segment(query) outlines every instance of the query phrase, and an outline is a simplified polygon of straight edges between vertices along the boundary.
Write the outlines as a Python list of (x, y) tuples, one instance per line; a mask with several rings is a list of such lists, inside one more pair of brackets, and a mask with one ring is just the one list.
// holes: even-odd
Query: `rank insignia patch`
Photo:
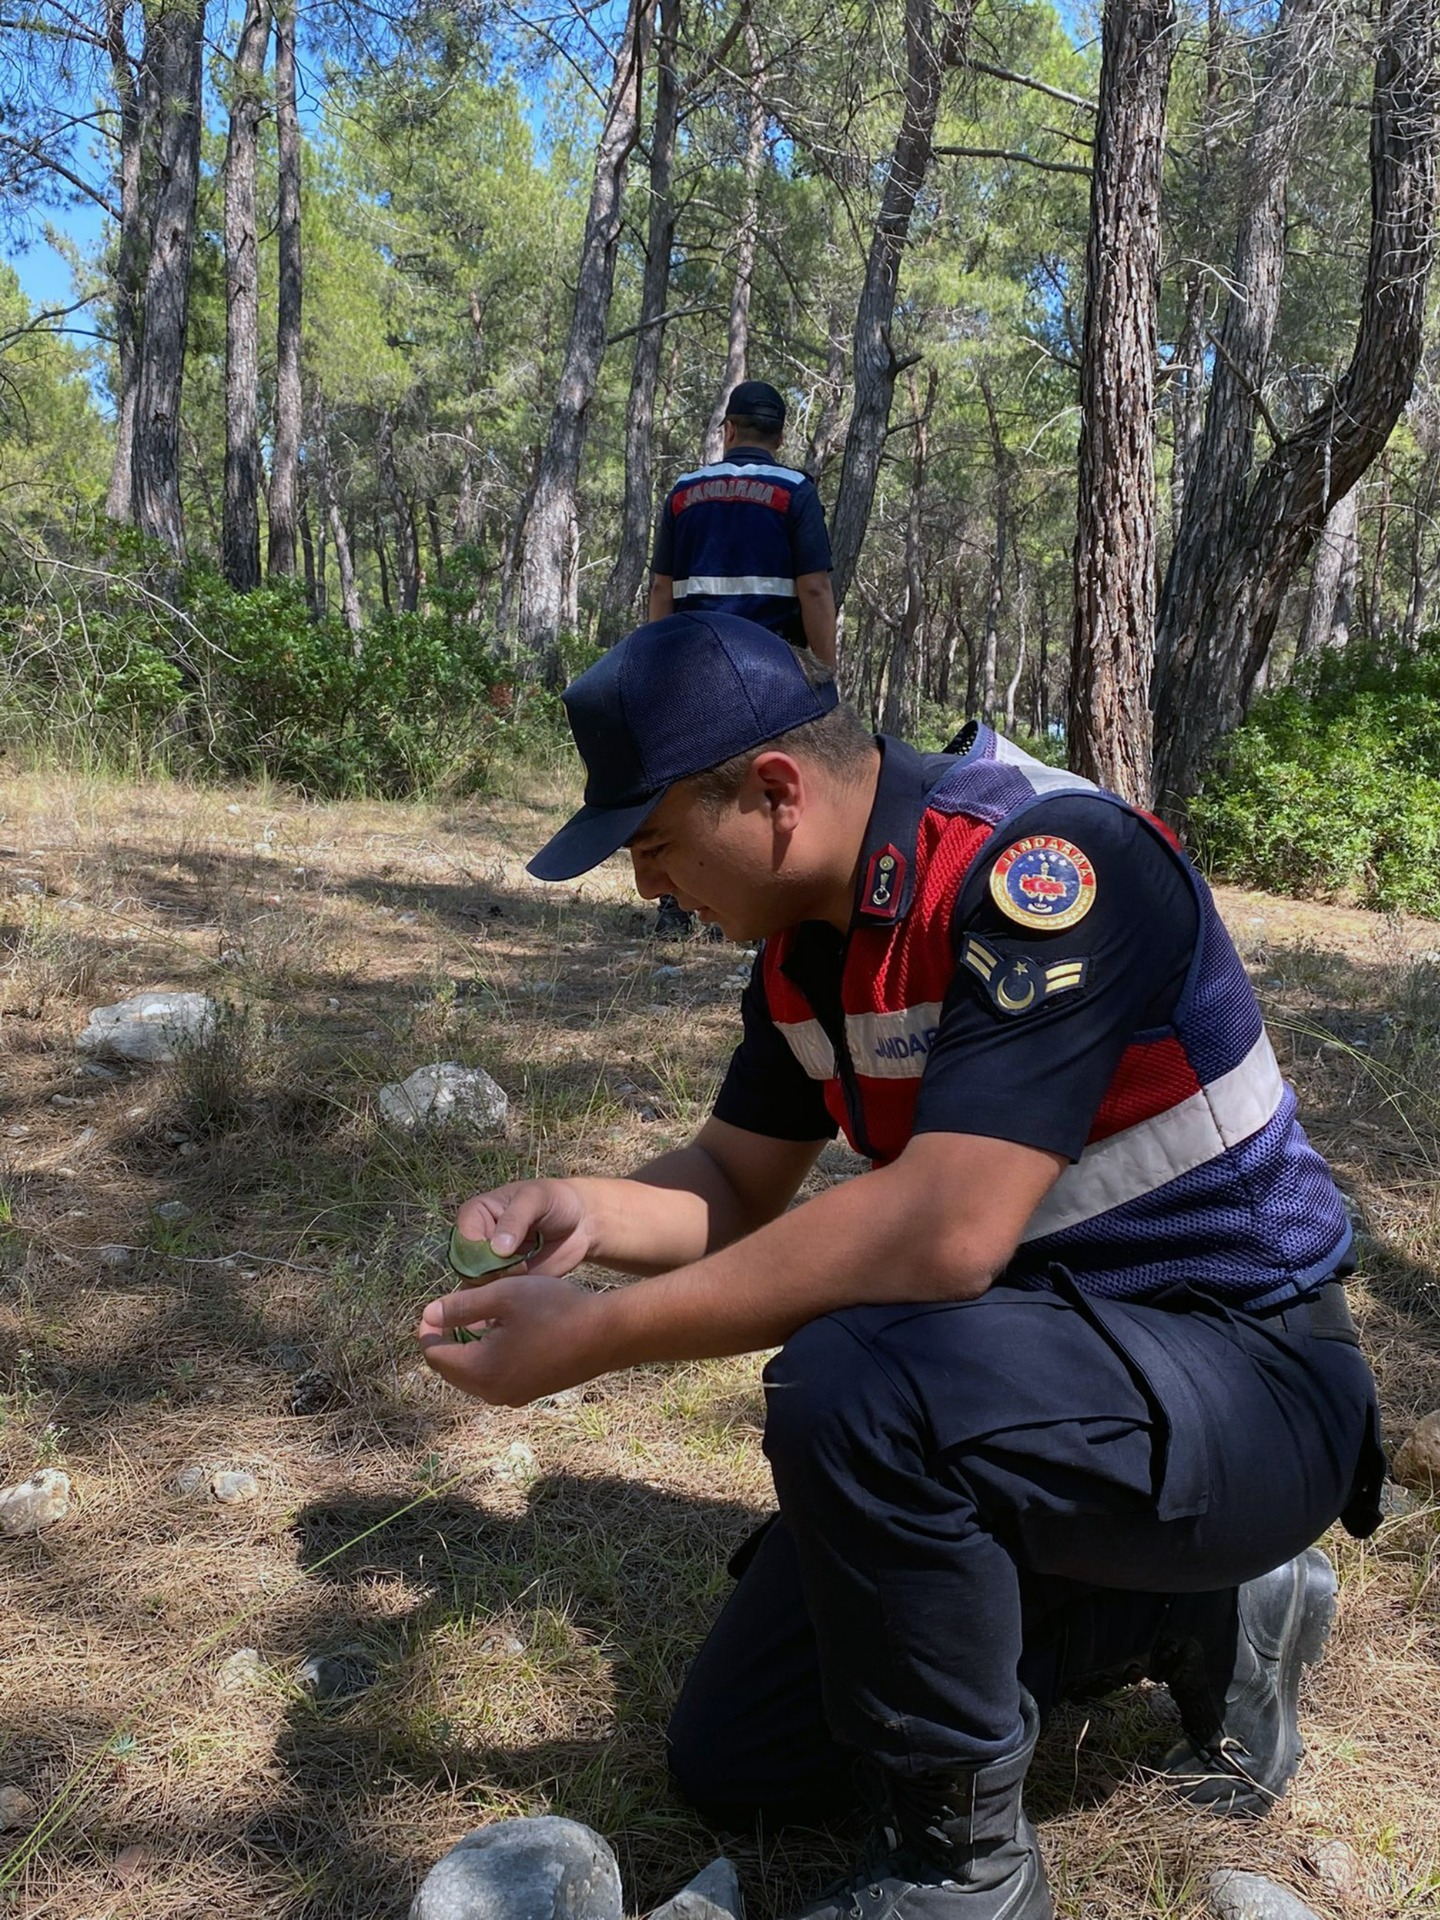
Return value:
[(960, 951), (960, 964), (973, 972), (982, 983), (993, 1005), (1002, 1013), (1014, 1017), (1031, 1012), (1055, 995), (1084, 987), (1088, 973), (1089, 958), (1045, 962), (1026, 955), (1001, 956), (973, 936), (966, 935)]
[(1074, 844), (1053, 835), (1035, 835), (1013, 842), (997, 859), (990, 875), (990, 895), (1005, 916), (1023, 925), (1052, 930), (1073, 926), (1085, 917), (1095, 900), (1097, 879), (1088, 857)]
[(906, 859), (894, 845), (888, 845), (872, 857), (868, 871), (863, 899), (865, 913), (893, 920), (899, 911), (907, 866)]

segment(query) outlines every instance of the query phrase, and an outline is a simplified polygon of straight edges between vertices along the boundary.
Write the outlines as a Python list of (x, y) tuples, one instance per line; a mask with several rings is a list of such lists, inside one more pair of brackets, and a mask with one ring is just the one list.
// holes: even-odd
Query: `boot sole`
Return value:
[(1326, 1652), (1335, 1617), (1338, 1580), (1330, 1561), (1321, 1550), (1312, 1546), (1302, 1556), (1302, 1576), (1296, 1583), (1282, 1639), (1276, 1686), (1285, 1741), (1275, 1763), (1261, 1779), (1236, 1771), (1206, 1771), (1207, 1758), (1192, 1749), (1167, 1761), (1166, 1771), (1177, 1773), (1177, 1790), (1194, 1804), (1211, 1811), (1253, 1817), (1263, 1816), (1282, 1796), (1298, 1770), (1305, 1750), (1298, 1728), (1298, 1696), (1305, 1668), (1317, 1664)]

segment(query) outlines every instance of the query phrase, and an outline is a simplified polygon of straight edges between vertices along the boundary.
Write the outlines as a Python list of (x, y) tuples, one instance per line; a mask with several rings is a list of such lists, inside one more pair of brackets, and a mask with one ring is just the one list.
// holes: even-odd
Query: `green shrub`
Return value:
[(1440, 636), (1426, 636), (1417, 652), (1388, 659), (1361, 645), (1329, 656), (1294, 686), (1257, 702), (1247, 723), (1231, 737), (1191, 811), (1196, 850), (1206, 863), (1227, 878), (1288, 894), (1351, 898), (1370, 906), (1440, 916), (1435, 874), (1440, 860)]

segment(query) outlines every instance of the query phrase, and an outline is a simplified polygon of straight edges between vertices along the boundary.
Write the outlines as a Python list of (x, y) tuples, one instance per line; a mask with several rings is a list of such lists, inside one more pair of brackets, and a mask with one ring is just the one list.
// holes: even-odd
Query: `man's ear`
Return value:
[(808, 803), (809, 791), (805, 769), (797, 759), (777, 748), (756, 755), (746, 779), (753, 801), (766, 807), (777, 832), (788, 835), (795, 831)]

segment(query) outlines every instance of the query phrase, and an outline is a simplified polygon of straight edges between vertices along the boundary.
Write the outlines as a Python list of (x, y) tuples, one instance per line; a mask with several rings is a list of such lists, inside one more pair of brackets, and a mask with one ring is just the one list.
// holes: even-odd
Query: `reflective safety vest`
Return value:
[[(1162, 827), (1141, 815), (1182, 864), (1200, 909), (1196, 950), (1170, 1024), (1129, 1044), (1118, 1063), (1079, 1160), (1063, 1172), (1032, 1217), (1005, 1278), (1039, 1284), (1051, 1264), (1064, 1265), (1086, 1291), (1114, 1297), (1143, 1297), (1185, 1280), (1261, 1307), (1307, 1290), (1337, 1268), (1350, 1248), (1351, 1228), (1341, 1195), (1296, 1118), (1294, 1094), (1282, 1077), (1249, 979), (1205, 886)], [(832, 1037), (784, 966), (794, 936), (785, 932), (766, 943), (762, 972), (770, 1016), (809, 1076), (825, 1083), (825, 1104), (855, 1149), (881, 1165), (896, 1158), (911, 1137), (919, 1084), (956, 968), (955, 904), (970, 872), (1021, 832), (1026, 812), (1058, 792), (1088, 791), (1104, 804), (1125, 805), (1079, 778), (1043, 765), (983, 727), (924, 798), (910, 911), (890, 923), (857, 923), (848, 939), (840, 988), (843, 1031)]]

